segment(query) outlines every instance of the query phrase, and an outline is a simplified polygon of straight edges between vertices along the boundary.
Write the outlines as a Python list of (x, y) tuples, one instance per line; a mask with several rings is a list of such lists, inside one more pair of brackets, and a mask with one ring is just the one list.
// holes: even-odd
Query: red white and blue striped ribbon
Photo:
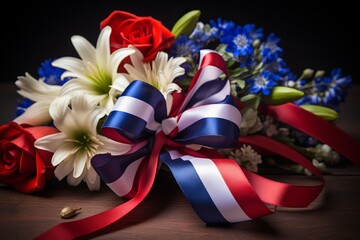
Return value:
[[(252, 219), (272, 213), (267, 204), (286, 206), (305, 207), (320, 193), (323, 185), (301, 187), (265, 179), (242, 168), (233, 160), (225, 158), (210, 148), (229, 148), (237, 145), (241, 120), (240, 112), (230, 95), (230, 84), (228, 80), (221, 77), (227, 74), (225, 62), (219, 54), (210, 50), (202, 50), (200, 57), (200, 67), (190, 85), (187, 95), (183, 98), (175, 93), (172, 111), (167, 115), (165, 98), (157, 89), (143, 81), (135, 81), (130, 84), (118, 100), (113, 110), (109, 115), (102, 128), (102, 132), (105, 136), (120, 142), (131, 144), (131, 150), (124, 155), (116, 156), (109, 154), (96, 155), (92, 160), (92, 165), (105, 183), (118, 195), (131, 198), (126, 202), (117, 207), (85, 219), (60, 224), (41, 235), (38, 239), (71, 239), (96, 233), (119, 220), (138, 205), (146, 197), (152, 186), (161, 161), (168, 166), (185, 195), (201, 219), (208, 223), (240, 222)], [(301, 162), (307, 161), (302, 155), (284, 145), (289, 157), (293, 156)], [(191, 150), (193, 145), (203, 146), (200, 151)], [(318, 171), (310, 163), (309, 170), (318, 175)], [(270, 193), (273, 186), (274, 192)]]

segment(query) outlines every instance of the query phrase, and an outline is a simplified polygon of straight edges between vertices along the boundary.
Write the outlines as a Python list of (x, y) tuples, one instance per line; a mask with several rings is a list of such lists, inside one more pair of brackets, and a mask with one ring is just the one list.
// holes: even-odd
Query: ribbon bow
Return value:
[[(225, 158), (210, 148), (227, 148), (236, 146), (238, 142), (241, 114), (230, 95), (230, 84), (228, 79), (223, 77), (227, 72), (225, 62), (219, 54), (210, 50), (201, 50), (200, 67), (191, 83), (186, 98), (174, 93), (172, 110), (168, 115), (164, 96), (154, 87), (142, 81), (134, 81), (126, 88), (102, 127), (102, 133), (111, 139), (132, 145), (131, 150), (124, 155), (114, 156), (107, 154), (96, 155), (92, 160), (92, 165), (102, 179), (117, 195), (130, 198), (127, 202), (119, 206), (88, 218), (58, 225), (41, 235), (39, 239), (73, 238), (90, 234), (102, 229), (119, 220), (138, 205), (150, 191), (161, 162), (168, 166), (186, 197), (201, 219), (207, 223), (241, 222), (263, 216), (274, 212), (267, 207), (268, 204), (291, 207), (304, 207), (313, 201), (323, 188), (323, 181), (319, 185), (302, 187), (273, 181), (257, 175), (242, 168), (233, 160)], [(304, 166), (322, 180), (320, 172), (301, 154), (283, 144), (257, 136), (250, 138), (244, 138), (241, 142), (255, 145), (257, 140), (272, 147), (272, 152), (277, 152)]]

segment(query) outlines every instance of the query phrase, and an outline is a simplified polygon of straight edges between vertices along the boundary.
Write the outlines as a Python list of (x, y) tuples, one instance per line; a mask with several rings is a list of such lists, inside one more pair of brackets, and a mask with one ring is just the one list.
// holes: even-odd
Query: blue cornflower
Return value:
[(222, 37), (225, 33), (233, 31), (235, 28), (235, 23), (231, 21), (221, 20), (223, 19), (219, 18), (215, 21), (216, 20), (211, 20), (210, 22), (210, 26), (215, 29), (217, 29), (217, 36), (218, 38)]
[(313, 93), (309, 95), (306, 95), (302, 98), (294, 102), (297, 105), (311, 104), (314, 105), (322, 105), (322, 101), (321, 97), (317, 94), (315, 93)]
[(254, 78), (248, 79), (247, 82), (249, 85), (249, 91), (252, 93), (257, 93), (261, 91), (265, 95), (269, 95), (270, 93), (270, 89), (275, 86), (278, 85), (278, 81), (280, 80), (280, 76), (276, 74), (274, 74), (268, 70), (265, 70), (259, 74)]
[(282, 77), (283, 77), (287, 76), (290, 70), (287, 66), (285, 61), (281, 58), (278, 58), (274, 61), (270, 62), (265, 65), (264, 64), (264, 69), (268, 70)]
[(243, 27), (246, 32), (247, 32), (248, 36), (254, 40), (258, 39), (261, 40), (263, 39), (263, 29), (261, 28), (256, 29), (256, 28), (255, 24), (247, 24)]
[(195, 41), (190, 39), (186, 36), (185, 35), (181, 35), (175, 42), (173, 48), (172, 47), (172, 52), (178, 57), (188, 57), (193, 59), (194, 57), (199, 55), (199, 53), (203, 46)]
[(348, 89), (351, 85), (352, 80), (350, 76), (343, 77), (341, 73), (341, 69), (335, 69), (331, 71), (330, 76), (326, 77), (320, 77), (313, 79), (312, 84), (312, 90), (308, 91), (306, 96), (299, 100), (294, 103), (299, 105), (304, 104), (311, 104), (322, 105), (333, 109), (337, 111), (339, 110), (339, 105), (345, 98)]
[(67, 78), (63, 80), (61, 80), (61, 76), (65, 71), (66, 70), (56, 67), (52, 66), (52, 62), (56, 59), (47, 59), (41, 63), (41, 65), (38, 70), (38, 74), (40, 79), (44, 79), (44, 82), (50, 85), (62, 85), (70, 79), (71, 78)]
[(274, 35), (276, 34), (271, 33), (261, 47), (261, 53), (262, 61), (266, 64), (272, 62), (276, 62), (281, 55), (282, 54), (282, 50), (278, 45), (279, 41), (280, 43), (280, 38), (278, 38)]
[(192, 33), (191, 33), (189, 38), (193, 40), (198, 44), (204, 46), (210, 42), (219, 38), (218, 33), (218, 29), (214, 28), (207, 24), (201, 23), (203, 22), (198, 22), (195, 28)]
[(246, 29), (240, 26), (239, 26), (233, 31), (229, 32), (220, 39), (221, 43), (223, 43), (227, 45), (226, 50), (227, 51), (233, 54), (234, 58), (238, 60), (240, 64), (240, 67), (250, 66), (252, 62), (252, 58), (254, 54), (254, 49), (252, 45), (254, 39), (250, 37), (249, 34)]

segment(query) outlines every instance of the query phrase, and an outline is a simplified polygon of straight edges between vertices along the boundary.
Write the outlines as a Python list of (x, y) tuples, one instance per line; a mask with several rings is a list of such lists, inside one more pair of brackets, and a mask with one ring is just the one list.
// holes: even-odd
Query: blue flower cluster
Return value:
[(196, 27), (189, 36), (181, 36), (176, 40), (172, 50), (172, 56), (184, 56), (189, 60), (183, 66), (186, 70), (186, 76), (191, 78), (196, 70), (200, 50), (206, 48), (214, 49), (220, 53), (226, 61), (235, 94), (240, 97), (250, 93), (257, 94), (269, 95), (272, 88), (279, 85), (283, 85), (295, 88), (304, 92), (305, 96), (301, 99), (295, 102), (297, 105), (306, 104), (322, 105), (333, 109), (338, 110), (339, 105), (345, 98), (347, 91), (351, 84), (351, 77), (347, 76), (343, 77), (340, 69), (333, 70), (329, 76), (324, 77), (323, 71), (318, 71), (316, 75), (312, 69), (310, 76), (299, 78), (290, 71), (282, 57), (283, 50), (279, 45), (280, 39), (272, 33), (265, 38), (262, 28), (258, 28), (253, 24), (247, 24), (243, 26), (238, 25), (231, 21), (224, 20), (220, 19), (212, 20), (207, 24), (198, 22)]
[[(204, 48), (213, 48), (221, 54), (227, 62), (230, 73), (235, 73), (230, 77), (233, 79), (247, 82), (245, 90), (251, 93), (261, 93), (265, 95), (269, 94), (271, 88), (280, 84), (280, 80), (290, 72), (281, 56), (283, 51), (279, 46), (280, 39), (271, 33), (264, 41), (263, 29), (257, 27), (253, 24), (247, 24), (243, 26), (237, 25), (231, 21), (227, 21), (220, 19), (210, 21), (208, 25), (199, 21), (193, 33), (189, 36), (180, 36), (176, 41), (173, 48), (173, 52), (174, 56), (183, 56), (193, 61), (193, 63), (197, 62), (200, 50)], [(239, 93), (241, 91), (240, 87), (236, 86)]]
[(305, 96), (294, 103), (299, 105), (306, 104), (320, 105), (328, 107), (333, 109), (337, 111), (339, 110), (339, 104), (344, 101), (348, 90), (351, 86), (352, 82), (352, 78), (349, 76), (343, 76), (340, 67), (331, 71), (330, 76), (316, 76), (309, 81), (302, 79), (297, 81), (297, 88), (301, 90), (305, 93)]

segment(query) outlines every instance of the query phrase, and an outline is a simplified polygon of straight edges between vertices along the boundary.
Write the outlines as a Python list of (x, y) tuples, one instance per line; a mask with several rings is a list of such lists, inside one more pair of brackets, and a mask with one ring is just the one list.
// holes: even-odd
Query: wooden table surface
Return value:
[[(228, 225), (214, 226), (206, 225), (200, 220), (184, 197), (171, 174), (165, 171), (161, 171), (148, 197), (134, 210), (124, 218), (122, 222), (114, 226), (114, 231), (94, 238), (99, 239), (243, 239), (347, 239), (360, 239), (360, 173), (359, 168), (351, 166), (344, 169), (335, 169), (329, 174), (325, 176), (325, 190), (308, 209), (280, 209), (274, 214), (252, 221)], [(61, 222), (70, 221), (59, 218), (59, 211), (65, 206), (82, 207), (81, 211), (74, 219), (79, 219), (93, 215), (116, 206), (124, 202), (104, 185), (99, 192), (90, 192), (83, 183), (78, 187), (71, 187), (62, 182), (53, 181), (41, 192), (29, 195), (18, 192), (8, 187), (0, 187), (0, 239), (30, 239)], [(341, 116), (337, 123), (339, 127), (360, 141), (359, 115), (360, 86), (355, 86), (351, 90), (346, 104), (341, 107)], [(6, 123), (12, 119), (17, 97), (15, 87), (11, 84), (0, 84), (0, 124)], [(269, 177), (293, 183), (305, 183), (312, 181), (310, 177), (297, 175), (266, 175)]]

